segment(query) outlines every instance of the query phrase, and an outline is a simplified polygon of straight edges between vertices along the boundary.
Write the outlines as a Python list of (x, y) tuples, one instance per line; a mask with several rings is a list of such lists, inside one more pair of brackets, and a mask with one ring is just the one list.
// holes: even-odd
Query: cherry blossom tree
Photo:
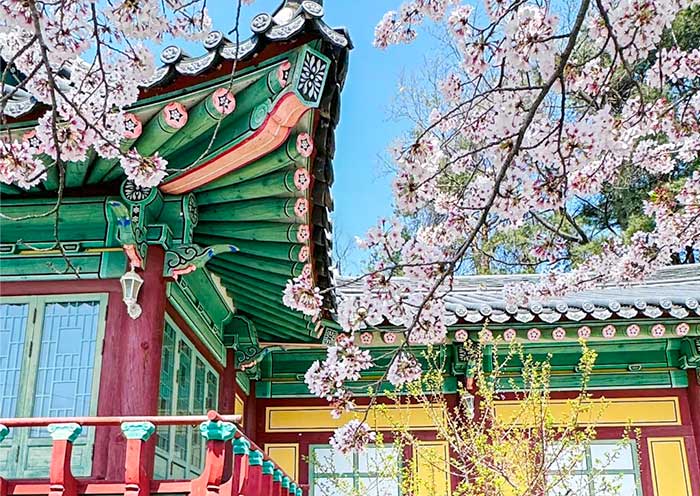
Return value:
[[(27, 93), (47, 108), (33, 133), (23, 136), (14, 136), (7, 127), (4, 112), (0, 140), (0, 181), (27, 189), (41, 182), (50, 168), (57, 168), (59, 175), (59, 204), (63, 189), (66, 164), (86, 160), (91, 149), (104, 158), (118, 158), (128, 178), (142, 186), (156, 186), (166, 175), (167, 162), (155, 152), (152, 156), (142, 156), (133, 150), (124, 154), (119, 144), (128, 134), (126, 108), (138, 100), (140, 88), (154, 75), (155, 63), (147, 44), (160, 43), (166, 38), (194, 40), (205, 37), (213, 25), (207, 11), (206, 0), (123, 0), (104, 2), (85, 0), (5, 0), (0, 5), (0, 56), (2, 63), (0, 112), (18, 92)], [(234, 31), (237, 40), (241, 4), (250, 4), (252, 0), (238, 0)], [(10, 87), (5, 84), (11, 77), (19, 82)], [(49, 158), (50, 162), (36, 158), (40, 153)], [(58, 205), (47, 214), (57, 211)]]
[[(497, 245), (480, 242), (484, 237), (503, 236), (529, 228), (536, 234), (521, 242), (531, 261), (523, 267), (543, 274), (538, 283), (520, 283), (504, 289), (508, 303), (520, 304), (606, 283), (623, 283), (640, 279), (681, 257), (700, 251), (700, 172), (695, 169), (700, 148), (700, 50), (682, 46), (674, 41), (673, 20), (699, 3), (691, 0), (579, 0), (569, 3), (521, 0), (485, 0), (483, 4), (458, 0), (413, 0), (386, 14), (375, 29), (375, 47), (390, 51), (393, 45), (410, 43), (432, 25), (449, 34), (449, 43), (459, 61), (438, 84), (441, 95), (425, 123), (419, 122), (393, 151), (395, 173), (393, 193), (398, 216), (380, 220), (358, 244), (372, 255), (372, 269), (351, 282), (363, 284), (362, 294), (339, 303), (338, 319), (351, 343), (355, 332), (390, 321), (399, 325), (404, 335), (388, 373), (394, 385), (414, 377), (416, 369), (404, 363), (416, 345), (435, 345), (446, 341), (445, 300), (456, 276), (477, 256), (486, 256), (492, 264), (512, 267), (513, 261), (501, 257)], [(623, 233), (613, 229), (593, 232), (576, 218), (583, 205), (593, 205), (623, 170), (643, 170), (650, 178), (659, 178), (643, 200), (643, 212), (649, 221)], [(351, 392), (326, 370), (336, 364), (330, 360), (315, 364), (306, 376), (313, 392), (327, 390), (333, 378), (333, 402), (342, 397), (341, 407), (352, 408)], [(284, 301), (293, 308), (317, 315), (321, 310), (317, 291), (307, 278), (288, 285)], [(410, 219), (428, 212), (431, 220), (410, 230)], [(342, 431), (346, 446), (355, 449), (362, 443)], [(583, 243), (594, 247), (583, 257), (572, 256)], [(359, 439), (368, 439), (365, 429), (356, 429)]]
[[(551, 400), (551, 364), (548, 358), (538, 360), (527, 354), (521, 345), (496, 340), (485, 343), (465, 343), (465, 354), (473, 365), (469, 371), (469, 382), (460, 384), (456, 395), (444, 395), (444, 360), (437, 349), (421, 355), (424, 370), (400, 385), (388, 395), (389, 402), (375, 405), (373, 419), (389, 425), (390, 438), (383, 432), (372, 432), (372, 420), (362, 421), (357, 417), (338, 430), (331, 440), (341, 457), (372, 443), (383, 449), (375, 452), (365, 463), (376, 476), (364, 477), (357, 488), (343, 479), (329, 480), (327, 486), (315, 488), (320, 494), (356, 496), (367, 494), (384, 494), (379, 488), (386, 479), (400, 481), (401, 494), (443, 494), (446, 479), (457, 479), (452, 494), (460, 496), (511, 496), (587, 494), (592, 482), (597, 494), (618, 495), (628, 494), (621, 478), (604, 473), (625, 453), (635, 449), (634, 437), (640, 433), (627, 428), (620, 440), (612, 444), (606, 454), (597, 458), (588, 479), (576, 475), (596, 434), (596, 427), (608, 404), (603, 400), (594, 400), (587, 391), (597, 354), (583, 343), (578, 364), (581, 379), (576, 396), (567, 401), (565, 409)], [(409, 402), (414, 406), (419, 406), (435, 427), (437, 438), (449, 447), (449, 454), (420, 449), (422, 441), (399, 414), (389, 414), (389, 406), (399, 406), (392, 411), (398, 411)], [(311, 461), (324, 473), (336, 473), (335, 457), (318, 457)], [(499, 409), (499, 399), (517, 400), (517, 409)], [(519, 382), (507, 375), (514, 367), (521, 370)], [(493, 357), (486, 371), (482, 357), (485, 353)], [(399, 463), (407, 448), (414, 454), (403, 463)]]

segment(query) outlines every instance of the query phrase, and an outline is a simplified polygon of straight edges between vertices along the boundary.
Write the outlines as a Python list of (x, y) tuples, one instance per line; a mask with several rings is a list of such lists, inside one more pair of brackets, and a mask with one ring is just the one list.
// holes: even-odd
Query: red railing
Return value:
[[(151, 494), (177, 493), (198, 496), (302, 496), (302, 489), (255, 444), (244, 436), (236, 427), (242, 418), (237, 415), (221, 415), (212, 411), (205, 416), (121, 417), (36, 418), (0, 419), (0, 442), (5, 438), (10, 429), (26, 427), (46, 427), (53, 438), (48, 481), (14, 479), (10, 480), (0, 477), (0, 496), (20, 496), (39, 495), (58, 496), (103, 495), (147, 496)], [(201, 475), (192, 481), (153, 481), (144, 470), (144, 452), (145, 444), (159, 425), (198, 425), (206, 443), (205, 465)], [(70, 470), (73, 443), (84, 427), (119, 426), (127, 440), (123, 481), (113, 482), (75, 478)]]

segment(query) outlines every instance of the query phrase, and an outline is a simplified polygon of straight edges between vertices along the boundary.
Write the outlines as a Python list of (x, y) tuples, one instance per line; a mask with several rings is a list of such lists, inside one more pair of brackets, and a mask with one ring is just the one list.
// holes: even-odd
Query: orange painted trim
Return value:
[(261, 127), (251, 136), (227, 151), (197, 167), (161, 185), (160, 189), (163, 193), (172, 194), (184, 194), (257, 160), (282, 145), (287, 139), (292, 129), (309, 109), (294, 93), (287, 93), (277, 103)]

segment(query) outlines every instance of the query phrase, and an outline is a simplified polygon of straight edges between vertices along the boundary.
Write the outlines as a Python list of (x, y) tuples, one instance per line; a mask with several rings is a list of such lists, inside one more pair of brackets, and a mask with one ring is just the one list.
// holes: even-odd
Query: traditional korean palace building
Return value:
[[(0, 220), (0, 496), (153, 494), (320, 495), (334, 476), (356, 482), (373, 477), (359, 454), (329, 474), (308, 460), (328, 452), (330, 432), (348, 419), (332, 419), (327, 402), (310, 397), (302, 375), (336, 338), (335, 298), (356, 292), (352, 284), (325, 298), (323, 319), (314, 321), (283, 306), (281, 293), (288, 279), (306, 272), (322, 288), (331, 287), (330, 254), (334, 137), (351, 44), (346, 31), (325, 24), (321, 2), (288, 0), (275, 12), (254, 17), (251, 37), (237, 44), (214, 31), (204, 41), (203, 54), (193, 58), (174, 45), (161, 52), (162, 64), (128, 115), (128, 136), (123, 145), (147, 155), (158, 151), (174, 169), (158, 188), (141, 188), (126, 179), (117, 161), (95, 157), (66, 167), (64, 198), (58, 209), (58, 246), (54, 237), (55, 215), (41, 215), (54, 207), (60, 182), (56, 167), (49, 170), (47, 181), (27, 191), (1, 184), (2, 214), (24, 221)], [(602, 450), (630, 423), (641, 430), (635, 444), (609, 471), (623, 477), (625, 496), (700, 496), (700, 387), (696, 371), (700, 361), (700, 265), (667, 268), (648, 281), (623, 288), (605, 288), (518, 309), (502, 303), (502, 285), (521, 276), (461, 277), (449, 302), (450, 336), (444, 348), (447, 396), (454, 395), (468, 372), (461, 341), (475, 338), (486, 322), (492, 335), (520, 340), (536, 357), (552, 353), (554, 400), (563, 402), (577, 382), (578, 337), (586, 338), (599, 355), (591, 384), (594, 396), (607, 398), (594, 448)], [(422, 442), (404, 455), (416, 460), (419, 472), (434, 470), (421, 464), (421, 452), (450, 456), (421, 407), (389, 405), (386, 415), (403, 415)], [(33, 140), (32, 130), (44, 108), (19, 90), (4, 110), (13, 135)], [(393, 322), (385, 322), (380, 331), (360, 333), (360, 342), (379, 356), (402, 338)], [(447, 495), (456, 482), (443, 474), (425, 494)], [(382, 494), (399, 495), (399, 481), (385, 480)], [(362, 378), (368, 383), (382, 376), (382, 360)], [(377, 417), (370, 421), (377, 430), (389, 430), (391, 419)], [(591, 453), (580, 475), (593, 470)], [(6, 87), (22, 78), (12, 73)], [(504, 412), (515, 406), (504, 399)]]

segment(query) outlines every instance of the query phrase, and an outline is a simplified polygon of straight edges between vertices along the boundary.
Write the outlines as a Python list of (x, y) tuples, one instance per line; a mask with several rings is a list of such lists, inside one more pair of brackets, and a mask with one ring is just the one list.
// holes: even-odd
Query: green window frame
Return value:
[[(177, 326), (167, 315), (164, 329), (158, 415), (200, 415), (217, 408), (220, 377), (218, 373)], [(185, 479), (199, 476), (204, 466), (205, 443), (197, 428), (189, 426), (162, 426), (157, 429), (155, 472), (156, 479)]]
[(336, 453), (330, 445), (309, 445), (309, 468), (310, 496), (333, 496), (340, 493), (345, 494), (353, 493), (368, 496), (401, 496), (401, 470), (402, 456), (394, 448), (392, 444), (382, 445), (369, 445), (363, 453), (356, 453), (346, 456)]
[[(556, 485), (547, 496), (561, 496), (569, 494), (574, 494), (584, 496), (642, 496), (641, 481), (637, 445), (634, 440), (622, 442), (618, 440), (597, 440), (591, 442), (584, 450), (577, 453), (563, 454), (562, 459), (566, 460), (558, 469), (555, 461), (549, 476), (551, 483)], [(552, 478), (563, 479), (557, 483)], [(570, 471), (566, 475), (563, 471)]]
[[(38, 416), (65, 417), (96, 415), (108, 296), (102, 293), (88, 293), (44, 296), (0, 297), (0, 417), (34, 417)], [(0, 474), (12, 478), (34, 478), (47, 477), (51, 453), (51, 439), (45, 429), (14, 429), (0, 445)], [(94, 429), (86, 428), (74, 444), (72, 462), (73, 474), (86, 477), (91, 472), (94, 441)]]

